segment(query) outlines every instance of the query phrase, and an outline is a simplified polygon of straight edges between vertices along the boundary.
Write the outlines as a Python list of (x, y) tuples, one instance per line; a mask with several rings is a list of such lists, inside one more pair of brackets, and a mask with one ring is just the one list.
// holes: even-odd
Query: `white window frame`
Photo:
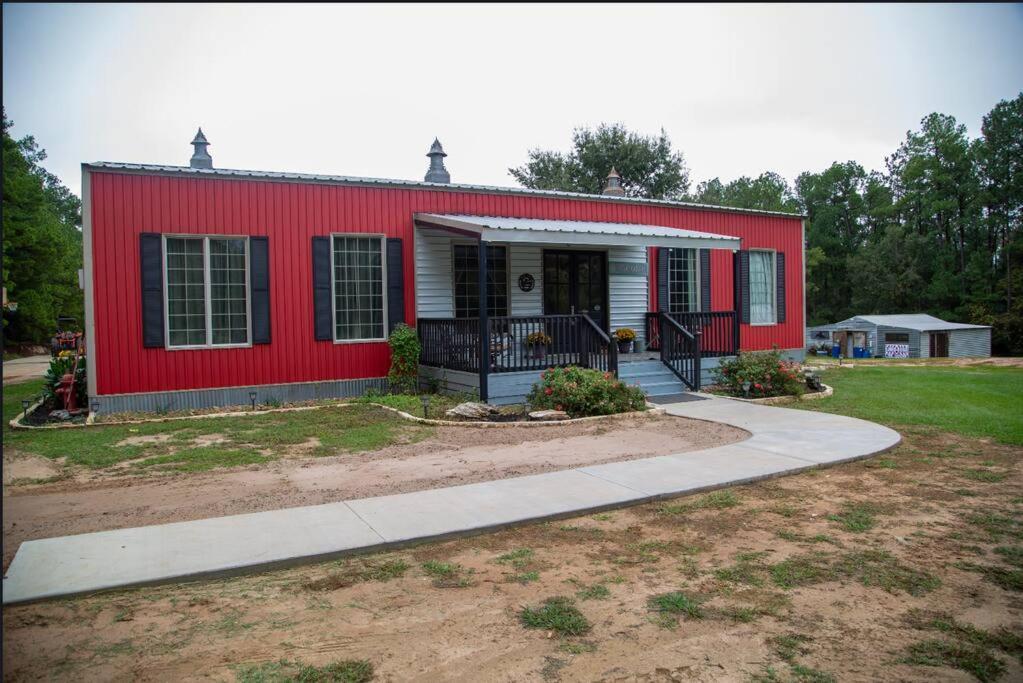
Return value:
[[(165, 350), (183, 350), (247, 348), (252, 346), (250, 239), (248, 235), (198, 234), (162, 234), (163, 301), (164, 311)], [(168, 264), (167, 239), (203, 239), (205, 321), (206, 343), (197, 345), (170, 345)], [(246, 326), (247, 342), (239, 343), (213, 344), (212, 339), (212, 312), (209, 239), (242, 239), (245, 245), (246, 293)]]
[[(332, 339), (334, 344), (371, 343), (386, 342), (388, 338), (388, 273), (387, 250), (387, 235), (378, 233), (342, 232), (330, 233), (331, 308), (332, 323)], [(336, 270), (334, 265), (335, 241), (337, 237), (374, 238), (380, 240), (381, 252), (382, 319), (383, 338), (337, 339), (336, 309)]]
[[(694, 261), (695, 283), (694, 287), (695, 295), (695, 309), (689, 313), (702, 312), (702, 297), (701, 293), (702, 279), (702, 267), (700, 255), (700, 249), (692, 248), (683, 248), (690, 249), (694, 252)], [(667, 311), (671, 311), (672, 294), (671, 277), (672, 271), (670, 262), (672, 257), (669, 251), (668, 257), (669, 261), (667, 268), (667, 275), (668, 279), (667, 288), (668, 299), (667, 306)]]
[[(771, 254), (771, 286), (768, 288), (771, 296), (771, 306), (773, 314), (773, 320), (769, 322), (752, 322), (752, 299), (750, 303), (751, 310), (750, 315), (750, 325), (758, 327), (774, 326), (778, 324), (777, 285), (777, 250), (764, 248), (754, 248), (747, 251), (752, 252), (763, 252)], [(752, 284), (750, 286), (752, 291)]]

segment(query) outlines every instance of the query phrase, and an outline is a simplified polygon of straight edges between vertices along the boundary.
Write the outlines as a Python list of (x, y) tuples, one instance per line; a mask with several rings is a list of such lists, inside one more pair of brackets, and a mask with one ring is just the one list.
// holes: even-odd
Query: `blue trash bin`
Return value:
[(835, 358), (840, 358), (840, 344), (836, 343), (832, 347), (831, 352), (831, 356)]

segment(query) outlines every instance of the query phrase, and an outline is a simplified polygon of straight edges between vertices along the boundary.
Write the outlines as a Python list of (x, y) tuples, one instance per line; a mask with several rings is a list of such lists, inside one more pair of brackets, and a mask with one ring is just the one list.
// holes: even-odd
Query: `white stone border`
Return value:
[[(607, 419), (615, 419), (666, 414), (664, 408), (647, 403), (648, 410), (585, 417), (554, 421), (514, 421), (500, 422), (478, 421), (458, 421), (421, 418), (392, 407), (372, 402), (341, 402), (315, 405), (251, 411), (235, 411), (182, 416), (163, 417), (135, 420), (122, 420), (96, 423), (94, 414), (90, 413), (84, 424), (63, 423), (57, 424), (34, 425), (20, 424), (27, 412), (24, 411), (8, 422), (12, 429), (34, 430), (71, 429), (108, 426), (131, 425), (212, 418), (256, 416), (277, 413), (307, 411), (331, 407), (347, 407), (361, 405), (373, 406), (393, 413), (407, 420), (422, 424), (438, 426), (479, 427), (495, 428), (500, 427), (535, 427), (569, 425), (591, 421)], [(43, 403), (41, 399), (27, 409), (29, 413)]]
[(700, 393), (702, 395), (749, 403), (764, 405), (772, 405), (793, 403), (808, 400), (814, 400), (832, 396), (834, 392), (833, 387), (822, 383), (822, 391), (818, 392), (805, 393), (801, 396), (780, 396), (749, 399), (721, 394)]

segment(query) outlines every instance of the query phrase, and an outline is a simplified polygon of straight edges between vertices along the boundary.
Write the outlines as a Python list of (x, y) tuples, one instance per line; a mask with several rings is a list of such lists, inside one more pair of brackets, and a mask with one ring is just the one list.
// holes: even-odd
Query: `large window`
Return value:
[(385, 339), (383, 241), (380, 237), (337, 235), (333, 239), (333, 265), (335, 328), (335, 340), (340, 341)]
[(668, 253), (668, 311), (674, 313), (694, 312), (699, 310), (699, 298), (697, 268), (697, 251), (693, 249), (685, 249), (671, 248)]
[(889, 332), (885, 334), (885, 344), (909, 344), (909, 333), (893, 333)]
[(248, 275), (248, 238), (196, 237), (168, 237), (165, 241), (167, 312), (167, 342), (169, 347), (190, 347), (240, 345), (249, 344)]
[(771, 251), (749, 251), (749, 262), (750, 320), (751, 324), (776, 324), (776, 292), (775, 269), (775, 253)]
[[(454, 312), (456, 318), (479, 317), (479, 245), (465, 244), (454, 244), (453, 249), (453, 274)], [(503, 246), (488, 246), (487, 252), (488, 290), (487, 308), (489, 316), (508, 316), (508, 279), (507, 248)]]

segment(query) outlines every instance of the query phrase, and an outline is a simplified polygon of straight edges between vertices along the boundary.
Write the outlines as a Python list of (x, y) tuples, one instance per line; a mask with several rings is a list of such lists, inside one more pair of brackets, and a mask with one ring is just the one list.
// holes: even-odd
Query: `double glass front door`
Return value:
[(543, 287), (544, 313), (548, 315), (563, 315), (586, 313), (604, 330), (608, 330), (608, 300), (606, 262), (606, 254), (602, 252), (567, 250), (544, 250), (543, 255)]

